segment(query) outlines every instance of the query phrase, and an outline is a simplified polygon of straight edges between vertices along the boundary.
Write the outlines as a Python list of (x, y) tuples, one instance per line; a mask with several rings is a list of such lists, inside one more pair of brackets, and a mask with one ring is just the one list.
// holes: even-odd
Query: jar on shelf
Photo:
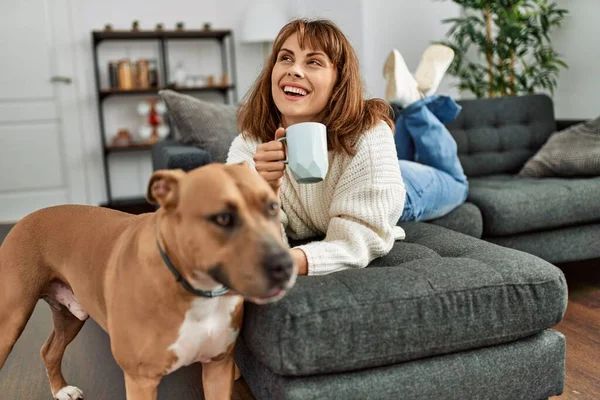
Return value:
[(123, 59), (119, 61), (118, 68), (118, 73), (119, 89), (124, 90), (130, 90), (134, 88), (133, 79), (133, 74), (131, 62), (127, 59)]
[(157, 62), (155, 59), (152, 59), (148, 60), (148, 74), (149, 86), (153, 88), (159, 87), (158, 86), (158, 75)]
[(184, 87), (186, 86), (187, 74), (183, 66), (183, 62), (178, 62), (176, 65), (175, 69), (173, 72), (173, 81), (177, 87)]
[(118, 69), (118, 61), (109, 61), (108, 66), (109, 89), (117, 89), (119, 88)]
[(140, 89), (147, 89), (150, 87), (149, 80), (149, 68), (148, 61), (144, 59), (140, 59), (136, 61), (136, 87)]

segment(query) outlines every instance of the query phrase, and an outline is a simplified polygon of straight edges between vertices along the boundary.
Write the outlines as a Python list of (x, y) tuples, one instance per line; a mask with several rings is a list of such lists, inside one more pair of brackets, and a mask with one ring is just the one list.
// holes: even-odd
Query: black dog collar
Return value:
[(221, 296), (227, 294), (230, 290), (227, 286), (223, 285), (223, 287), (215, 290), (202, 290), (194, 288), (181, 274), (173, 264), (168, 256), (162, 247), (159, 240), (158, 233), (158, 225), (157, 227), (157, 235), (156, 239), (159, 252), (164, 262), (169, 269), (173, 274), (178, 282), (189, 292), (197, 296), (205, 297), (210, 298)]

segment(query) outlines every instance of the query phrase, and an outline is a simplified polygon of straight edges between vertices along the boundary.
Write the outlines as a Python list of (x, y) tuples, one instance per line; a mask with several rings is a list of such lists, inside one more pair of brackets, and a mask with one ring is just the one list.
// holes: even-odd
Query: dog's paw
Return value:
[(54, 397), (55, 400), (83, 400), (83, 393), (79, 388), (72, 386), (67, 386), (58, 391)]

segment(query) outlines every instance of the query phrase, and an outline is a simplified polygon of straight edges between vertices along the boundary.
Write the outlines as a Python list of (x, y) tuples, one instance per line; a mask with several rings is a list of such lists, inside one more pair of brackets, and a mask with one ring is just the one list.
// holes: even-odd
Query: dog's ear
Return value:
[(177, 204), (179, 199), (179, 182), (186, 174), (183, 170), (179, 169), (173, 170), (158, 170), (153, 173), (149, 181), (147, 189), (146, 198), (149, 203), (155, 205), (157, 204), (166, 209), (174, 208)]

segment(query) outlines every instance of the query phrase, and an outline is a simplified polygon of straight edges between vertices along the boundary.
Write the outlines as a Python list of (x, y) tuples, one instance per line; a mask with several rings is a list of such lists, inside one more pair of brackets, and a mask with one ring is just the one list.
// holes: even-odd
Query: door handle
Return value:
[(72, 78), (64, 76), (54, 76), (52, 77), (51, 78), (51, 82), (54, 83), (60, 83), (71, 84), (72, 82)]

